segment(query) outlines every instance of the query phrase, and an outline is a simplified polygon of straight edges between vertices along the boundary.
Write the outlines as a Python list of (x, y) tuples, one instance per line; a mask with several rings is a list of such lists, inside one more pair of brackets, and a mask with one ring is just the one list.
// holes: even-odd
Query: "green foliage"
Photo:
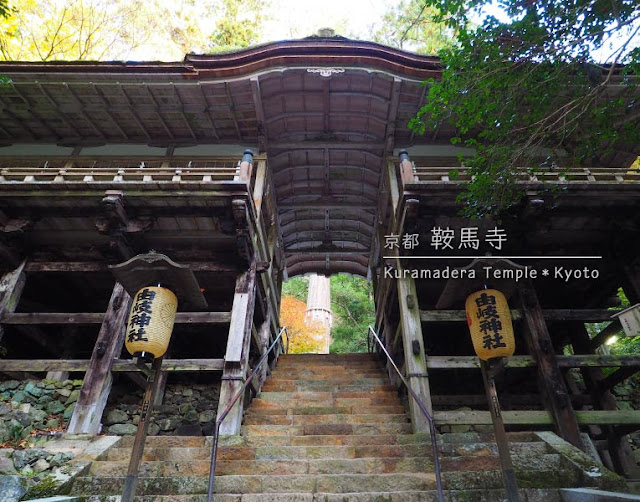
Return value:
[[(529, 165), (544, 152), (551, 164), (563, 154), (563, 165), (597, 165), (605, 162), (606, 157), (617, 145), (636, 144), (640, 141), (640, 102), (637, 88), (640, 65), (640, 49), (634, 41), (640, 32), (640, 6), (636, 0), (542, 0), (534, 2), (504, 0), (499, 3), (509, 17), (505, 22), (486, 15), (479, 25), (475, 24), (472, 7), (479, 10), (492, 3), (488, 0), (472, 2), (460, 0), (423, 0), (427, 7), (440, 9), (434, 21), (445, 23), (457, 36), (457, 44), (440, 52), (443, 69), (442, 80), (429, 82), (427, 103), (411, 123), (411, 127), (421, 134), (448, 123), (456, 129), (454, 141), (476, 149), (476, 155), (467, 163), (476, 179), (460, 200), (466, 216), (480, 216), (499, 213), (518, 203), (523, 193), (512, 183), (518, 168)], [(622, 37), (608, 60), (595, 62), (594, 49), (606, 49), (614, 34)], [(615, 95), (610, 92), (612, 84), (617, 86)]]
[(413, 50), (418, 53), (435, 54), (442, 49), (451, 46), (453, 41), (450, 30), (441, 22), (435, 22), (433, 18), (437, 13), (436, 8), (426, 5), (423, 0), (402, 0), (398, 3), (394, 3), (389, 7), (382, 20), (382, 25), (373, 34), (373, 40), (379, 43), (405, 50)]
[[(375, 318), (375, 309), (371, 285), (364, 278), (343, 274), (331, 276), (330, 282), (331, 305), (333, 316), (333, 325), (331, 329), (332, 343), (330, 347), (330, 353), (343, 353), (366, 352), (367, 348), (366, 337), (369, 325), (373, 325)], [(308, 291), (308, 277), (294, 277), (283, 284), (282, 293), (283, 299), (288, 296), (306, 302)]]
[(290, 279), (282, 284), (282, 296), (291, 296), (299, 300), (306, 302), (308, 293), (308, 285), (309, 281), (308, 277), (304, 276), (299, 276)]
[(213, 33), (210, 39), (210, 49), (215, 52), (226, 52), (254, 45), (259, 41), (261, 27), (265, 20), (265, 13), (269, 3), (257, 0), (223, 0), (223, 4), (220, 10), (222, 14), (217, 22)]
[(334, 322), (332, 333), (333, 342), (330, 348), (330, 353), (366, 352), (367, 348), (366, 339), (368, 326), (373, 324), (375, 320), (375, 310), (371, 285), (364, 278), (343, 274), (331, 276), (331, 297)]

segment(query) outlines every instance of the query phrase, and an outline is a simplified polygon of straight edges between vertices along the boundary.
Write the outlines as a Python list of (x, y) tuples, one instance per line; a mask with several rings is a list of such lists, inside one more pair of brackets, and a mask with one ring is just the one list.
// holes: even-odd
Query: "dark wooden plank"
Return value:
[[(571, 356), (556, 356), (558, 366), (562, 368), (605, 367), (617, 367), (640, 368), (640, 356), (614, 355), (573, 355)], [(479, 359), (475, 356), (430, 356), (427, 361), (428, 370), (465, 369), (470, 369), (480, 368)], [(505, 366), (508, 368), (527, 368), (536, 366), (535, 359), (531, 356), (513, 356), (504, 359)]]
[[(0, 371), (18, 371), (41, 372), (55, 371), (84, 372), (89, 368), (90, 360), (56, 359), (39, 359), (35, 360), (25, 359), (0, 359)], [(163, 361), (162, 372), (179, 372), (222, 371), (224, 364), (224, 359), (177, 359)], [(139, 372), (142, 370), (130, 359), (114, 359), (112, 367), (113, 372)]]
[[(101, 324), (104, 318), (104, 314), (100, 313), (11, 313), (5, 315), (0, 319), (0, 323), (18, 325), (45, 324)], [(176, 316), (175, 324), (222, 324), (229, 323), (231, 318), (231, 312), (179, 312)]]
[[(640, 410), (620, 410), (614, 411), (604, 410), (591, 410), (587, 411), (575, 411), (578, 423), (582, 425), (640, 425)], [(434, 411), (434, 417), (437, 424), (447, 424), (492, 425), (490, 411), (482, 411), (473, 410), (469, 411)], [(502, 411), (505, 424), (510, 425), (551, 425), (553, 421), (550, 413), (546, 411), (530, 410), (526, 411)]]
[(603, 344), (610, 338), (615, 335), (623, 329), (618, 319), (615, 319), (595, 336), (591, 339), (590, 343), (591, 351), (594, 351)]
[[(542, 311), (544, 319), (548, 321), (568, 321), (599, 322), (610, 321), (613, 313), (616, 312), (606, 309), (546, 309)], [(466, 312), (463, 310), (420, 310), (420, 317), (422, 322), (466, 322)], [(520, 321), (522, 318), (522, 312), (518, 309), (511, 309), (511, 313), (513, 321)]]
[(560, 372), (553, 346), (532, 281), (528, 280), (517, 283), (524, 323), (524, 335), (529, 352), (537, 360), (538, 376), (538, 385), (544, 399), (545, 405), (550, 412), (557, 432), (563, 438), (582, 450), (583, 444), (575, 413), (563, 378)]
[(128, 315), (131, 298), (120, 283), (116, 283), (111, 296), (108, 308), (101, 326), (75, 409), (70, 421), (68, 429), (68, 433), (80, 433), (95, 434), (99, 432), (101, 419), (111, 386), (112, 380), (111, 372), (114, 358), (121, 353), (125, 336), (125, 326)]
[(611, 389), (615, 386), (632, 376), (640, 370), (640, 368), (628, 367), (624, 368), (621, 368), (601, 380), (600, 384), (603, 389)]

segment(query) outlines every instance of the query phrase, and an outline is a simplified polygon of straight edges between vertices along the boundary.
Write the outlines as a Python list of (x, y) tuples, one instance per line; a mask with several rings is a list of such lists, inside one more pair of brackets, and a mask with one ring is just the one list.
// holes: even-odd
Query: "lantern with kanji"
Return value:
[(467, 319), (475, 352), (480, 359), (487, 360), (492, 358), (509, 356), (513, 355), (515, 348), (515, 343), (511, 315), (507, 301), (503, 293), (497, 290), (485, 289), (473, 293), (467, 298), (465, 306)]
[(149, 286), (139, 290), (134, 297), (126, 332), (125, 345), (129, 353), (135, 356), (141, 356), (150, 354), (155, 358), (161, 357), (166, 352), (171, 336), (177, 309), (177, 297), (171, 290), (158, 286)]

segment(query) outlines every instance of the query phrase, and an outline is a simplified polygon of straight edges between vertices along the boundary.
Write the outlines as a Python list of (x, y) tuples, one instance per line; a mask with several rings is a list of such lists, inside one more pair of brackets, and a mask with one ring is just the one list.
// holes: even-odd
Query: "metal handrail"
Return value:
[(215, 425), (209, 475), (208, 496), (207, 501), (210, 502), (212, 501), (215, 478), (215, 470), (220, 426), (238, 400), (244, 393), (258, 371), (267, 358), (270, 353), (282, 338), (283, 334), (286, 334), (286, 344), (283, 351), (288, 354), (289, 344), (289, 335), (286, 327), (283, 327), (276, 338), (271, 345), (265, 352), (245, 382), (235, 395), (231, 401), (219, 416), (216, 421)]
[(403, 375), (380, 339), (371, 326), (368, 327), (367, 343), (370, 353), (373, 348), (370, 343), (370, 335), (373, 335), (378, 344), (395, 370), (401, 380), (416, 403), (423, 414), (424, 414), (428, 421), (434, 458), (434, 468), (436, 479), (436, 484), (439, 502), (444, 502), (444, 497), (441, 476), (440, 462), (439, 461), (437, 440), (433, 417), (425, 405), (416, 393), (411, 387)]

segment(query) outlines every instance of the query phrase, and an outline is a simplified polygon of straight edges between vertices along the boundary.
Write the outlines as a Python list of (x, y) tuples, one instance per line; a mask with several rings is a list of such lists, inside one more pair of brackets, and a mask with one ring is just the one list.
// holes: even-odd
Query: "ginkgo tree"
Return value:
[(306, 303), (292, 296), (283, 296), (281, 302), (280, 317), (280, 321), (283, 326), (286, 326), (289, 338), (289, 352), (294, 354), (305, 353), (321, 353), (324, 345), (323, 338), (328, 335), (325, 328), (319, 322), (309, 320), (306, 316)]

